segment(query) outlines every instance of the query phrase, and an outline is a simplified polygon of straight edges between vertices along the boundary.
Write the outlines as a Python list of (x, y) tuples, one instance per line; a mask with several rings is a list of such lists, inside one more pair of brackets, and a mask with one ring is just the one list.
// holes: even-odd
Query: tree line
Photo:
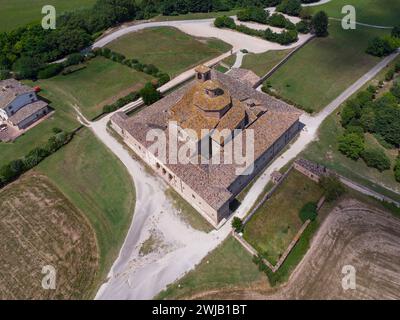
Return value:
[[(130, 20), (148, 19), (160, 14), (168, 15), (201, 12), (222, 11), (252, 6), (261, 7), (280, 5), (284, 12), (291, 11), (285, 7), (292, 8), (294, 3), (299, 4), (300, 0), (143, 0), (139, 2), (132, 0), (97, 0), (92, 8), (77, 10), (64, 13), (57, 18), (57, 30), (44, 30), (40, 24), (30, 24), (12, 31), (0, 33), (0, 80), (9, 77), (11, 69), (18, 78), (34, 78), (46, 64), (88, 47), (102, 32), (109, 28)], [(305, 4), (313, 0), (302, 0)]]
[[(383, 148), (367, 146), (365, 142), (365, 133), (370, 133), (374, 135), (384, 148), (400, 148), (400, 81), (394, 81), (389, 91), (378, 97), (377, 92), (378, 88), (374, 86), (370, 86), (365, 90), (357, 94), (355, 98), (348, 100), (340, 114), (342, 127), (344, 128), (344, 133), (338, 137), (338, 147), (340, 152), (351, 159), (356, 160), (362, 158), (367, 165), (382, 171), (390, 169), (392, 164), (385, 152)], [(386, 75), (386, 80), (391, 81), (396, 73), (400, 73), (400, 61), (394, 68), (389, 70)], [(400, 182), (400, 160), (398, 159), (394, 167), (396, 180)], [(383, 87), (383, 81), (379, 84)]]

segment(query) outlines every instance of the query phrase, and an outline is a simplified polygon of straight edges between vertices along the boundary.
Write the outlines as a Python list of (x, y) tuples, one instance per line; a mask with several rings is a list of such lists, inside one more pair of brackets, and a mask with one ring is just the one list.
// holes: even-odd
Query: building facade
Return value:
[[(204, 66), (196, 68), (196, 79), (131, 117), (123, 113), (117, 113), (111, 119), (111, 125), (123, 138), (126, 144), (148, 165), (156, 172), (178, 193), (187, 201), (215, 227), (230, 215), (232, 201), (247, 185), (297, 134), (302, 127), (299, 119), (301, 112), (288, 104), (253, 89), (251, 83), (228, 74), (219, 73)], [(198, 151), (193, 158), (193, 162), (183, 164), (172, 161), (170, 154), (166, 160), (151, 149), (152, 143), (147, 136), (151, 129), (156, 129), (167, 134), (172, 129), (177, 130), (178, 141), (191, 141)], [(249, 143), (244, 136), (253, 135), (252, 145), (253, 155), (251, 163), (245, 163), (239, 175), (236, 163), (225, 163), (224, 152), (241, 139), (247, 149)], [(224, 130), (232, 133), (225, 139), (221, 139), (216, 133)], [(221, 163), (215, 163), (210, 160), (221, 155)], [(199, 147), (203, 144), (209, 146), (206, 153)], [(167, 141), (167, 150), (172, 149), (171, 142)], [(235, 132), (241, 132), (237, 136)]]
[(20, 129), (25, 129), (44, 116), (49, 113), (50, 110), (47, 103), (38, 99), (37, 95), (34, 89), (19, 82), (13, 79), (0, 81), (0, 119), (9, 123), (10, 125), (18, 127)]

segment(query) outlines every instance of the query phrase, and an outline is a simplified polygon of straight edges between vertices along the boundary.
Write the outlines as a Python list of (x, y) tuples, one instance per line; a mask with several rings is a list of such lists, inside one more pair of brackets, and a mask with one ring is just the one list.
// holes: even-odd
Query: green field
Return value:
[(159, 69), (169, 74), (173, 77), (190, 68), (207, 61), (224, 53), (230, 50), (231, 46), (219, 40), (213, 39), (203, 39), (195, 38), (182, 32), (177, 29), (168, 27), (160, 27), (147, 29), (126, 35), (116, 40), (107, 46), (114, 51), (124, 54), (127, 58), (135, 58), (144, 63), (156, 65)]
[(78, 9), (90, 7), (94, 4), (96, 0), (23, 0), (0, 0), (0, 31), (9, 31), (32, 22), (40, 22), (44, 15), (42, 15), (41, 10), (44, 5), (52, 5), (56, 8), (57, 15), (65, 11), (70, 11)]
[(344, 16), (341, 12), (343, 6), (348, 5), (353, 5), (356, 9), (356, 16), (357, 22), (385, 26), (393, 26), (400, 23), (399, 13), (400, 11), (400, 2), (397, 0), (333, 0), (330, 2), (319, 6), (311, 7), (314, 12), (321, 10), (324, 10), (330, 17), (341, 18)]
[[(368, 167), (363, 160), (354, 161), (346, 157), (338, 151), (337, 137), (342, 134), (344, 130), (340, 123), (340, 118), (339, 111), (329, 116), (322, 124), (319, 130), (319, 137), (318, 141), (313, 142), (303, 151), (302, 156), (309, 159), (320, 163), (355, 181), (364, 185), (378, 192), (386, 195), (400, 202), (400, 196), (383, 188), (384, 186), (400, 193), (400, 184), (395, 181), (393, 170), (389, 170), (381, 172), (373, 168)], [(400, 62), (400, 57), (397, 57), (388, 67), (384, 69), (372, 80), (363, 87), (360, 91), (366, 89), (370, 84), (377, 85), (379, 81), (384, 79), (385, 75), (389, 68), (393, 67), (395, 63)], [(372, 134), (366, 134), (366, 146), (383, 148)], [(393, 164), (398, 152), (396, 149), (386, 149), (385, 153), (391, 160)], [(383, 92), (388, 90), (391, 85), (385, 85)]]
[(189, 299), (199, 293), (203, 293), (214, 290), (219, 291), (223, 294), (231, 289), (250, 287), (257, 285), (264, 288), (268, 286), (266, 277), (252, 261), (251, 255), (233, 238), (229, 237), (216, 249), (203, 259), (196, 269), (190, 272), (181, 279), (168, 287), (167, 289), (159, 294), (155, 299), (180, 299), (184, 298)]
[(135, 204), (135, 193), (133, 183), (125, 168), (113, 154), (87, 129), (82, 129), (69, 144), (42, 162), (35, 170), (49, 177), (52, 181), (72, 203), (76, 207), (86, 216), (95, 232), (100, 253), (99, 270), (97, 274), (97, 284), (104, 280), (118, 254), (130, 224)]
[(347, 88), (375, 65), (380, 59), (366, 54), (365, 51), (371, 38), (389, 33), (388, 31), (364, 27), (359, 27), (355, 30), (342, 30), (340, 22), (331, 21), (329, 29), (330, 35), (325, 38), (318, 38), (313, 40), (294, 54), (291, 58), (268, 79), (272, 86), (273, 90), (281, 96), (301, 106), (307, 110), (319, 111), (337, 97)]
[(212, 12), (202, 13), (191, 13), (179, 15), (166, 16), (162, 15), (158, 16), (152, 20), (159, 21), (171, 21), (184, 20), (188, 20), (207, 19), (214, 18), (226, 15), (227, 16), (232, 16), (236, 15), (239, 10), (233, 10), (229, 11)]
[(276, 50), (268, 51), (264, 53), (258, 54), (249, 53), (244, 57), (243, 62), (241, 68), (252, 70), (254, 72), (259, 76), (262, 77), (287, 56), (291, 52), (291, 48), (287, 50)]
[(145, 73), (138, 72), (131, 68), (102, 57), (96, 57), (88, 62), (86, 68), (68, 75), (59, 75), (49, 79), (36, 81), (35, 84), (48, 91), (63, 98), (70, 106), (75, 105), (79, 107), (82, 112), (87, 118), (92, 119), (102, 113), (102, 107), (106, 104), (114, 102), (120, 97), (124, 96), (133, 91), (139, 89), (148, 81), (153, 78)]
[(318, 202), (323, 193), (318, 184), (307, 178), (296, 170), (293, 170), (282, 184), (278, 188), (274, 193), (271, 198), (260, 207), (245, 226), (244, 231), (244, 238), (261, 254), (270, 262), (275, 265), (290, 243), (298, 232), (302, 225), (302, 222), (299, 217), (299, 213), (302, 207), (309, 202)]

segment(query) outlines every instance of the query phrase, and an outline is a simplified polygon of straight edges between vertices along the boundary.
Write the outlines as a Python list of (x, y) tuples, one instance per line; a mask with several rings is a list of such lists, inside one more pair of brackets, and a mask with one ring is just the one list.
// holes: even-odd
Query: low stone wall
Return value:
[(293, 168), (293, 166), (291, 166), (283, 175), (278, 183), (273, 186), (273, 187), (260, 201), (251, 211), (246, 217), (243, 222), (243, 225), (245, 225), (251, 218), (260, 207), (268, 200), (279, 186), (283, 183)]

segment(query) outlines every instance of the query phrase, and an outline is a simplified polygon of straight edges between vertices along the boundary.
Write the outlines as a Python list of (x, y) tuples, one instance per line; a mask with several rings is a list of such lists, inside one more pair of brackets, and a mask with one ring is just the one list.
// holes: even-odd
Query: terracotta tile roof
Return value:
[(233, 68), (228, 72), (229, 76), (230, 76), (234, 78), (243, 82), (245, 82), (253, 86), (259, 82), (260, 81), (260, 77), (250, 70), (238, 68)]
[[(299, 110), (281, 101), (253, 89), (250, 84), (242, 82), (228, 75), (211, 70), (211, 80), (218, 80), (231, 96), (233, 104), (231, 109), (232, 113), (226, 113), (217, 123), (213, 122), (202, 123), (198, 128), (202, 126), (207, 127), (217, 126), (233, 128), (244, 114), (248, 117), (249, 125), (242, 135), (246, 136), (247, 129), (254, 129), (255, 141), (255, 160), (262, 155), (292, 126), (297, 122), (301, 114)], [(156, 128), (167, 130), (168, 122), (172, 120), (192, 125), (191, 121), (195, 123), (209, 117), (201, 117), (201, 112), (196, 110), (192, 103), (194, 94), (202, 86), (195, 80), (178, 89), (149, 107), (127, 119), (118, 114), (112, 116), (114, 121), (143, 145), (148, 148), (153, 142), (146, 142), (146, 135), (149, 129)], [(213, 207), (217, 210), (233, 196), (228, 189), (238, 177), (236, 173), (236, 164), (223, 164), (223, 148), (221, 148), (221, 164), (169, 164), (167, 160), (165, 165)]]

